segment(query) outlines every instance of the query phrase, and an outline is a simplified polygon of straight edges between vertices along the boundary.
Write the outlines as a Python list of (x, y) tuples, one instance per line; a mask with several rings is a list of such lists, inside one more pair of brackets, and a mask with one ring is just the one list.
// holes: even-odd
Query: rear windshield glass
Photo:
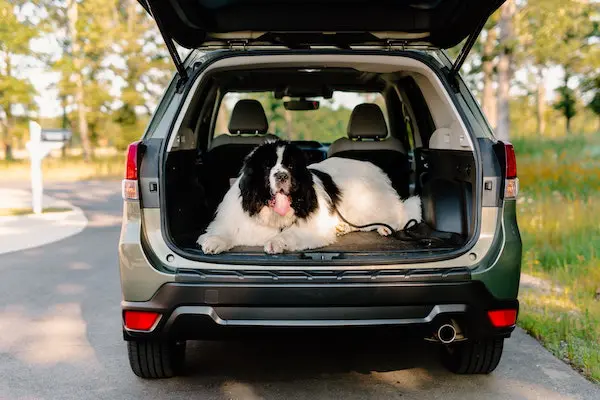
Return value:
[(317, 98), (310, 98), (319, 102), (319, 109), (309, 111), (285, 110), (284, 103), (290, 98), (276, 99), (271, 92), (255, 92), (251, 93), (229, 92), (225, 95), (218, 112), (214, 135), (217, 136), (228, 133), (228, 125), (232, 110), (237, 101), (244, 99), (254, 99), (259, 101), (263, 106), (269, 125), (269, 132), (285, 140), (317, 141), (323, 143), (331, 143), (337, 139), (347, 135), (347, 127), (353, 108), (362, 103), (376, 103), (381, 107), (389, 127), (384, 99), (380, 93), (364, 93), (335, 91), (331, 99)]

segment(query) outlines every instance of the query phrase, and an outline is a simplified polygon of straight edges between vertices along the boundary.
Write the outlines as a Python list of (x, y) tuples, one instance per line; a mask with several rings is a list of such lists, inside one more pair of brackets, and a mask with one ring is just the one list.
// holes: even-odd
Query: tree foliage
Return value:
[(17, 75), (18, 69), (15, 64), (18, 59), (28, 55), (29, 43), (36, 35), (35, 27), (28, 20), (17, 17), (24, 5), (20, 2), (16, 1), (0, 0), (0, 58), (0, 137), (3, 141), (5, 156), (9, 160), (12, 156), (12, 144), (16, 122), (15, 112), (20, 108), (23, 113), (32, 108), (34, 92), (33, 86), (25, 76)]
[(559, 96), (557, 101), (554, 103), (554, 107), (565, 117), (566, 123), (566, 129), (567, 133), (570, 133), (570, 123), (571, 119), (575, 116), (577, 112), (576, 105), (577, 101), (574, 90), (570, 88), (565, 84), (557, 89), (557, 92)]
[(118, 0), (116, 5), (117, 31), (115, 45), (116, 54), (123, 60), (121, 65), (113, 64), (112, 68), (115, 74), (124, 80), (124, 86), (121, 92), (120, 101), (128, 107), (151, 115), (157, 97), (161, 93), (169, 78), (172, 67), (171, 61), (165, 49), (160, 36), (154, 25), (143, 8), (139, 6), (137, 0)]
[[(154, 22), (136, 0), (0, 0), (0, 138), (5, 154), (9, 156), (12, 145), (23, 145), (18, 139), (28, 119), (37, 108), (35, 81), (28, 68), (32, 60), (42, 60), (58, 76), (49, 89), (55, 89), (64, 114), (56, 117), (56, 124), (73, 130), (78, 141), (89, 147), (111, 145), (121, 149), (140, 136), (174, 68)], [(556, 131), (555, 125), (545, 123), (561, 115), (578, 129), (582, 125), (578, 121), (588, 115), (599, 115), (600, 40), (598, 3), (594, 1), (566, 0), (511, 0), (517, 11), (503, 14), (504, 7), (489, 18), (463, 69), (466, 82), (480, 97), (490, 121), (495, 126), (497, 104), (503, 127), (510, 121), (511, 131)], [(284, 109), (280, 101), (263, 96), (262, 100), (269, 118), (271, 131), (299, 139), (331, 140), (344, 135), (350, 110), (340, 107), (330, 107), (323, 101), (322, 109), (315, 112), (291, 112)], [(549, 75), (558, 69), (568, 74), (569, 79), (558, 88), (549, 87)], [(53, 44), (47, 49), (34, 49), (31, 44), (40, 38)], [(228, 117), (226, 113), (219, 116), (219, 128), (225, 129)], [(453, 58), (459, 53), (460, 45), (450, 51)]]

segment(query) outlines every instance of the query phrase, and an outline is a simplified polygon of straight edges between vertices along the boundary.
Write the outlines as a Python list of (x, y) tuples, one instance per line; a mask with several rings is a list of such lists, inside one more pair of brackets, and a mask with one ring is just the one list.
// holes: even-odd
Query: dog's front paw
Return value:
[(279, 254), (284, 252), (288, 246), (284, 239), (280, 237), (275, 237), (267, 241), (267, 242), (264, 247), (264, 251), (269, 254)]
[(228, 241), (221, 237), (213, 235), (203, 234), (198, 238), (197, 243), (202, 249), (205, 254), (218, 254), (229, 249), (231, 247)]
[(382, 236), (389, 236), (392, 232), (389, 228), (382, 226), (381, 226), (377, 228), (377, 232)]
[(351, 232), (352, 232), (353, 229), (348, 224), (344, 223), (338, 223), (340, 224), (336, 225), (336, 235), (338, 236), (342, 236)]

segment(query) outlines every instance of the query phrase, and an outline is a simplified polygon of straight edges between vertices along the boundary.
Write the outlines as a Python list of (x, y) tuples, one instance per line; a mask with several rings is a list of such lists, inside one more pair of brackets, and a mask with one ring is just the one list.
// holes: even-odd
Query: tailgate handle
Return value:
[(308, 259), (322, 261), (330, 261), (335, 259), (339, 259), (343, 258), (341, 253), (332, 253), (314, 252), (306, 253), (306, 252), (301, 254), (300, 258), (303, 259)]

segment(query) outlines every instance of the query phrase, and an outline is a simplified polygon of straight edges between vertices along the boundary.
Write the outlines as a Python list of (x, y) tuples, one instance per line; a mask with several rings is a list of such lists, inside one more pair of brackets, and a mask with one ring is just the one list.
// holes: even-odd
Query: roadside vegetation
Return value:
[(572, 365), (594, 381), (600, 383), (600, 134), (584, 136), (570, 136), (563, 139), (513, 139), (517, 155), (521, 190), (519, 198), (518, 218), (524, 246), (523, 272), (550, 281), (549, 288), (523, 289), (520, 294), (521, 306), (519, 324), (540, 341), (554, 354)]
[[(125, 154), (121, 155), (107, 156), (96, 157), (90, 161), (86, 161), (81, 157), (74, 157), (56, 158), (48, 157), (44, 159), (42, 165), (44, 182), (62, 182), (77, 181), (93, 179), (123, 179), (125, 164)], [(28, 181), (30, 178), (30, 165), (28, 159), (9, 161), (0, 160), (0, 179), (6, 181)]]
[[(32, 208), (0, 208), (0, 217), (7, 216), (17, 216), (30, 215), (34, 213)], [(42, 213), (44, 214), (66, 212), (73, 210), (71, 208), (61, 207), (49, 207), (47, 208), (43, 208)]]

